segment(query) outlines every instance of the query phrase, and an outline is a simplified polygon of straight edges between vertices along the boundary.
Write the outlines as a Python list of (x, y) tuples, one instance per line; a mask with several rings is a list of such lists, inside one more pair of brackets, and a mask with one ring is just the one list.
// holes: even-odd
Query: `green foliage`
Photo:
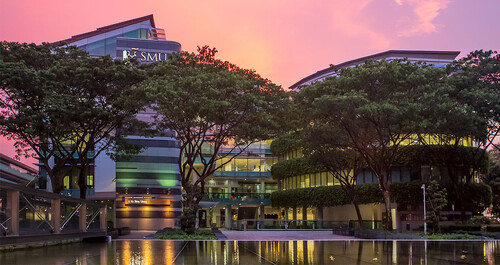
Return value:
[(325, 169), (318, 165), (311, 159), (307, 157), (301, 157), (282, 161), (273, 165), (271, 168), (271, 174), (273, 178), (278, 180), (283, 179), (290, 177), (297, 176), (325, 171)]
[[(331, 207), (351, 204), (351, 200), (338, 184), (334, 186), (325, 186), (277, 191), (271, 194), (271, 200), (273, 207)], [(422, 182), (416, 181), (411, 182), (400, 182), (391, 184), (392, 201), (402, 205), (417, 205), (422, 202), (423, 196), (421, 188)], [(491, 200), (491, 190), (488, 185), (472, 183), (464, 194), (465, 198), (469, 202), (467, 206), (468, 210), (480, 209)], [(384, 203), (383, 198), (378, 188), (377, 184), (363, 184), (359, 185), (355, 185), (355, 192), (358, 196), (360, 204), (377, 203)], [(457, 201), (451, 194), (448, 194), (446, 199), (451, 205)], [(448, 185), (440, 185), (439, 190), (447, 189)]]
[[(448, 192), (447, 201), (448, 199), (449, 204), (457, 205), (462, 203), (464, 210), (471, 211), (473, 215), (477, 215), (482, 213), (485, 209), (491, 205), (492, 199), (492, 190), (490, 186), (483, 183), (470, 183), (466, 186), (462, 187), (461, 193)], [(449, 191), (454, 188), (454, 183), (446, 183), (441, 185)], [(455, 205), (455, 211), (457, 208)]]
[(499, 158), (500, 154), (499, 152), (493, 152), (492, 157), (493, 161), (489, 174), (485, 175), (485, 179), (483, 181), (488, 184), (489, 184), (492, 190), (493, 195), (492, 200), (492, 213), (497, 216), (500, 216), (500, 156)]
[(431, 181), (426, 187), (426, 202), (428, 205), (427, 212), (426, 221), (430, 223), (433, 233), (437, 231), (441, 232), (440, 227), (440, 222), (447, 219), (441, 215), (441, 212), (448, 202), (446, 198), (447, 194), (446, 189), (441, 189), (436, 181)]
[(193, 233), (189, 234), (185, 231), (178, 229), (167, 228), (157, 232), (155, 235), (155, 239), (159, 239), (182, 240), (217, 240), (217, 238), (211, 230), (207, 229), (199, 229), (197, 230)]
[(195, 227), (196, 219), (196, 211), (192, 208), (187, 207), (183, 207), (183, 211), (181, 216), (180, 219), (181, 230), (190, 235), (194, 233), (196, 229)]
[(276, 156), (282, 155), (295, 150), (299, 150), (303, 145), (303, 141), (301, 136), (299, 132), (293, 132), (291, 133), (287, 133), (275, 138), (271, 144), (270, 148), (273, 155), (278, 155)]
[(437, 233), (439, 234), (434, 234), (426, 236), (428, 238), (426, 239), (441, 240), (458, 240), (462, 239), (465, 240), (480, 239), (476, 236), (467, 234), (452, 234), (454, 233), (448, 234), (441, 234)]
[(57, 193), (63, 189), (62, 179), (73, 167), (80, 170), (79, 182), (81, 197), (86, 195), (86, 169), (101, 152), (110, 150), (117, 154), (136, 153), (138, 148), (125, 144), (121, 135), (116, 133), (117, 129), (131, 128), (138, 129), (144, 124), (136, 120), (135, 115), (147, 104), (145, 91), (137, 86), (145, 77), (145, 73), (135, 64), (114, 60), (110, 56), (93, 58), (84, 51), (75, 46), (44, 43), (40, 45), (23, 43), (0, 42), (0, 107), (1, 111), (0, 122), (0, 131), (2, 135), (14, 140), (18, 155), (37, 156), (42, 165), (51, 179), (53, 191)]
[(448, 166), (449, 165), (462, 167), (466, 166), (470, 167), (475, 165), (476, 161), (479, 161), (479, 167), (482, 172), (487, 172), (489, 165), (489, 158), (488, 153), (478, 152), (475, 147), (461, 146), (457, 146), (450, 149), (450, 147), (445, 145), (415, 145), (405, 148), (399, 155), (394, 164), (405, 166), (420, 165)]
[[(307, 188), (279, 191), (271, 193), (271, 200), (273, 207), (331, 207), (344, 205), (352, 203), (340, 186), (323, 186), (319, 187)], [(359, 204), (376, 203), (382, 203), (383, 201), (379, 190), (376, 184), (364, 184), (355, 186), (355, 192), (359, 195)]]
[[(155, 100), (152, 107), (157, 113), (155, 121), (159, 128), (174, 132), (176, 138), (180, 141), (179, 156), (183, 158), (179, 163), (181, 181), (189, 206), (195, 209), (203, 196), (206, 177), (210, 176), (248, 148), (250, 144), (262, 140), (267, 140), (271, 136), (288, 130), (282, 118), (288, 111), (290, 100), (284, 90), (267, 79), (263, 78), (253, 70), (243, 69), (229, 62), (215, 59), (216, 48), (198, 47), (198, 53), (181, 52), (172, 54), (168, 61), (160, 62), (150, 69), (150, 78), (146, 84), (149, 92)], [(233, 147), (230, 151), (220, 154), (221, 149), (229, 146)], [(193, 195), (201, 190), (200, 196)]]

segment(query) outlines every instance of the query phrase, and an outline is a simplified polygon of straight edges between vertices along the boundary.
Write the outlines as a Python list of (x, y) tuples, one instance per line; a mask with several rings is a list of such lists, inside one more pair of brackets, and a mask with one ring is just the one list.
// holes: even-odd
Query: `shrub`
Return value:
[(165, 229), (159, 231), (155, 234), (155, 238), (158, 239), (164, 239), (187, 240), (217, 240), (217, 238), (210, 229), (199, 229), (194, 232), (191, 234), (189, 234), (184, 231), (180, 229), (165, 228)]

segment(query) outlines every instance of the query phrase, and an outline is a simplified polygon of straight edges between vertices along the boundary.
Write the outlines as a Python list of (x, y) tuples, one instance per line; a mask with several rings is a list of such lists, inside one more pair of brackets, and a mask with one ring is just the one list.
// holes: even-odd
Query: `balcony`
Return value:
[(206, 193), (203, 198), (202, 201), (214, 202), (218, 202), (219, 205), (262, 205), (266, 206), (271, 204), (270, 196), (271, 198), (271, 193)]

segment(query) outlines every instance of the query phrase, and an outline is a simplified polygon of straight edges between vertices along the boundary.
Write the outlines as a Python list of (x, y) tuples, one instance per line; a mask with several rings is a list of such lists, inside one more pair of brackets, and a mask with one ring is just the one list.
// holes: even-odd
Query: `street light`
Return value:
[(425, 184), (422, 184), (421, 189), (423, 189), (423, 198), (424, 214), (424, 234), (427, 234), (427, 230), (426, 215), (426, 208), (425, 191)]

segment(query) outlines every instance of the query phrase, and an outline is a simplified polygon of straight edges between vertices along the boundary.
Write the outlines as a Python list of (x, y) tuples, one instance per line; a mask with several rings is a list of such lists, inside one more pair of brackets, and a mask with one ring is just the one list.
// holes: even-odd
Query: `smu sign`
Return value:
[(168, 59), (168, 53), (156, 52), (151, 52), (141, 51), (137, 48), (133, 48), (130, 50), (123, 50), (123, 54), (122, 58), (125, 60), (126, 59), (131, 59), (135, 58), (136, 59), (140, 62), (151, 62), (164, 61)]

